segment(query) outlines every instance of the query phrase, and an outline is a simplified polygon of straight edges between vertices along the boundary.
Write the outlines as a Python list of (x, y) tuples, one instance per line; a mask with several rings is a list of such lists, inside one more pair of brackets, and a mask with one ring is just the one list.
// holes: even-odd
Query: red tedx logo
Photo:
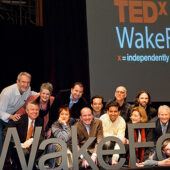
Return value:
[[(119, 11), (119, 21), (122, 23), (126, 22), (135, 23), (152, 23), (156, 22), (159, 16), (159, 15), (163, 15), (167, 16), (168, 15), (166, 9), (167, 1), (155, 1), (137, 0), (114, 0), (114, 6), (118, 7)], [(125, 9), (129, 12), (129, 16), (125, 14)], [(149, 12), (149, 11), (152, 11), (150, 15)], [(127, 16), (128, 16), (130, 17), (128, 18)], [(127, 8), (129, 9), (126, 9)]]

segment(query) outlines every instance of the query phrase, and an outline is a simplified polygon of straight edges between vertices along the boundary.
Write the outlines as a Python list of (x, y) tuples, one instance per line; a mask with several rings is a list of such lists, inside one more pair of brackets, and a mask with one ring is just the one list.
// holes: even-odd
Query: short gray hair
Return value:
[(41, 91), (44, 89), (45, 89), (49, 90), (50, 94), (51, 95), (52, 95), (53, 89), (53, 85), (51, 83), (47, 82), (48, 83), (43, 83), (40, 88), (40, 92)]
[(162, 110), (167, 110), (170, 115), (170, 107), (166, 105), (161, 105), (158, 109), (158, 114), (161, 113)]
[(17, 80), (20, 81), (21, 77), (21, 76), (25, 76), (30, 78), (31, 81), (31, 74), (30, 74), (27, 72), (20, 72), (17, 77)]

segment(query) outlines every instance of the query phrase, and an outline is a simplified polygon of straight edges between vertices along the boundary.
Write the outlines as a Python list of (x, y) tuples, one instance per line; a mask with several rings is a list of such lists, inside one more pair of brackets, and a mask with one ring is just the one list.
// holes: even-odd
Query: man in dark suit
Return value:
[[(27, 162), (29, 158), (30, 150), (31, 146), (34, 139), (34, 133), (35, 127), (43, 127), (43, 120), (39, 117), (39, 104), (35, 101), (29, 101), (26, 107), (26, 112), (27, 114), (22, 115), (20, 119), (18, 121), (14, 121), (10, 124), (9, 124), (8, 128), (12, 127), (16, 127), (19, 137), (21, 144), (22, 149), (23, 149), (26, 160)], [(19, 160), (18, 155), (14, 146), (14, 144), (12, 140), (10, 146), (10, 147), (8, 150), (10, 153), (12, 159), (13, 165), (13, 169), (21, 169)], [(40, 137), (40, 141), (42, 141), (44, 138), (44, 134), (43, 130)], [(40, 156), (41, 151), (38, 151), (36, 157), (37, 159), (39, 155)]]
[[(163, 105), (158, 108), (158, 117), (151, 119), (150, 123), (151, 122), (155, 122), (156, 126), (156, 128), (152, 129), (150, 129), (148, 135), (147, 134), (147, 139), (148, 141), (152, 141), (156, 144), (157, 141), (159, 137), (163, 135), (163, 134), (170, 133), (170, 107), (166, 106), (167, 105)], [(151, 149), (151, 153), (155, 150)]]
[(58, 111), (59, 107), (63, 105), (68, 104), (71, 111), (71, 117), (75, 118), (79, 118), (80, 114), (80, 110), (87, 105), (87, 101), (85, 99), (82, 95), (83, 95), (84, 88), (82, 83), (80, 82), (76, 82), (72, 88), (67, 90), (63, 90), (59, 92), (56, 96), (51, 108), (50, 114), (49, 127), (51, 126), (53, 122), (55, 122), (58, 118)]
[[(84, 107), (81, 111), (80, 119), (81, 120), (76, 123), (77, 129), (77, 134), (79, 146), (80, 148), (89, 138), (90, 137), (96, 137), (96, 138), (93, 142), (87, 149), (87, 150), (91, 156), (91, 158), (96, 165), (97, 163), (97, 156), (96, 152), (98, 143), (100, 142), (103, 137), (103, 129), (101, 120), (94, 118), (93, 119), (93, 115), (91, 109), (87, 107)], [(88, 162), (83, 157), (83, 155), (81, 155), (82, 162), (81, 166), (86, 168), (87, 167), (89, 166)]]

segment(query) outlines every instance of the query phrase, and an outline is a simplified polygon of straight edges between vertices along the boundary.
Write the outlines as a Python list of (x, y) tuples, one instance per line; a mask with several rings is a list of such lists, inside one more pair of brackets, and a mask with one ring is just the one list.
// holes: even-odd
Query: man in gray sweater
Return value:
[(170, 139), (168, 139), (164, 141), (162, 147), (162, 155), (164, 159), (161, 161), (160, 162), (157, 156), (156, 151), (152, 154), (150, 158), (145, 161), (141, 163), (137, 163), (136, 165), (137, 167), (152, 166), (156, 166), (165, 167), (170, 166)]

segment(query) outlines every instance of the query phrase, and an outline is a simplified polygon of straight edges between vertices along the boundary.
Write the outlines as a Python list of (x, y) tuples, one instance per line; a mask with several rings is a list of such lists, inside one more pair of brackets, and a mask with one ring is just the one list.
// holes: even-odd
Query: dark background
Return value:
[(31, 88), (35, 91), (39, 91), (40, 85), (44, 82), (50, 81), (54, 87), (54, 96), (59, 89), (71, 88), (75, 81), (82, 81), (85, 87), (85, 96), (88, 100), (90, 95), (89, 85), (88, 56), (86, 21), (86, 9), (85, 0), (73, 0), (69, 1), (65, 0), (44, 0), (43, 11), (44, 19), (43, 17), (44, 27), (39, 27), (32, 25), (16, 25), (3, 21), (0, 22), (0, 52), (1, 56), (0, 77), (0, 92), (5, 87), (16, 82), (17, 75), (22, 71), (28, 71), (32, 76)]
[[(17, 75), (22, 71), (26, 71), (32, 74), (32, 79), (31, 86), (33, 90), (38, 92), (41, 84), (48, 81), (52, 83), (54, 87), (53, 96), (61, 89), (71, 88), (75, 81), (82, 81), (85, 87), (84, 95), (88, 101), (90, 97), (90, 89), (89, 66), (88, 49), (87, 32), (86, 9), (86, 0), (44, 0), (43, 9), (43, 27), (39, 27), (34, 25), (15, 25), (8, 22), (0, 21), (0, 53), (1, 57), (0, 74), (0, 92), (5, 87), (10, 85), (16, 82)], [(161, 104), (170, 104), (162, 101), (152, 103), (157, 107)], [(110, 93), (114, 94), (114, 88)]]

